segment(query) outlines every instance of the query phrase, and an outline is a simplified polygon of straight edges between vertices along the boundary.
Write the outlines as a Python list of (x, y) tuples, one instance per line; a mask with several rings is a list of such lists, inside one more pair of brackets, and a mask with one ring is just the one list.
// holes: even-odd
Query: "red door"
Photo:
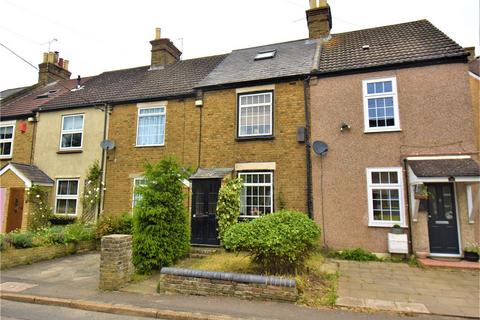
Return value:
[(10, 188), (9, 202), (7, 218), (6, 231), (7, 233), (16, 229), (20, 229), (22, 224), (23, 211), (24, 195), (24, 188)]

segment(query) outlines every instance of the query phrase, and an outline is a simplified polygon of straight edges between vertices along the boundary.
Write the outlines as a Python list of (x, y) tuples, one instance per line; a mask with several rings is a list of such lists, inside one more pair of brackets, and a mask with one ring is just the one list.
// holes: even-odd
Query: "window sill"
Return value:
[(372, 227), (387, 228), (391, 228), (395, 225), (397, 224), (400, 225), (401, 228), (408, 228), (407, 225), (398, 223), (399, 222), (394, 222), (396, 223), (387, 223), (383, 224), (371, 223), (368, 224), (368, 227)]
[(77, 153), (81, 153), (84, 151), (81, 149), (74, 149), (70, 150), (64, 149), (66, 150), (59, 150), (58, 149), (57, 154), (66, 154)]
[(240, 137), (236, 137), (236, 139), (234, 139), (238, 142), (246, 141), (261, 140), (273, 140), (276, 138), (272, 135), (267, 135), (269, 136), (254, 136)]
[(403, 131), (399, 128), (391, 128), (391, 129), (373, 130), (369, 129), (365, 130), (364, 131), (365, 134), (378, 133), (382, 133), (395, 132), (399, 132)]
[(0, 156), (0, 160), (12, 160), (13, 157), (11, 156)]
[(165, 147), (165, 144), (158, 144), (154, 145), (136, 145), (133, 147), (138, 148), (148, 148), (161, 147)]

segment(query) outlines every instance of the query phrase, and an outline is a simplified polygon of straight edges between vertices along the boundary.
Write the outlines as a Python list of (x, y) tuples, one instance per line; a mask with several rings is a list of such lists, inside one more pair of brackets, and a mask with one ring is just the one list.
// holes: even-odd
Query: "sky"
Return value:
[[(305, 12), (309, 5), (309, 0), (142, 0), (128, 1), (114, 0), (0, 0), (0, 42), (36, 67), (41, 62), (44, 52), (51, 50), (59, 51), (61, 57), (70, 61), (69, 69), (72, 73), (72, 78), (95, 75), (105, 71), (135, 67), (150, 64), (150, 42), (154, 37), (156, 27), (162, 27), (162, 37), (170, 38), (183, 53), (182, 59), (226, 53), (236, 49), (306, 38), (308, 34)], [(423, 19), (427, 19), (463, 47), (476, 46), (476, 55), (480, 54), (480, 37), (479, 30), (480, 0), (328, 0), (332, 11), (333, 27), (331, 33), (336, 33)], [(0, 90), (30, 85), (37, 82), (39, 72), (0, 45)]]

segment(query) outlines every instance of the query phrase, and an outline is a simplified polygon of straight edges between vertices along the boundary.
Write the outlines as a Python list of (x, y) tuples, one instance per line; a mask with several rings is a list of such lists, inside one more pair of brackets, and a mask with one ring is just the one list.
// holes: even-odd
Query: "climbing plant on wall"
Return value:
[(27, 199), (26, 201), (29, 205), (29, 213), (27, 226), (28, 230), (32, 231), (36, 231), (43, 228), (50, 226), (50, 220), (53, 215), (53, 208), (49, 204), (49, 194), (47, 190), (43, 187), (37, 185), (33, 185), (27, 192)]
[(102, 183), (101, 178), (101, 172), (100, 167), (98, 161), (95, 161), (89, 168), (87, 174), (84, 189), (82, 196), (82, 207), (83, 205), (82, 220), (84, 222), (90, 222), (95, 220), (97, 210), (100, 200)]

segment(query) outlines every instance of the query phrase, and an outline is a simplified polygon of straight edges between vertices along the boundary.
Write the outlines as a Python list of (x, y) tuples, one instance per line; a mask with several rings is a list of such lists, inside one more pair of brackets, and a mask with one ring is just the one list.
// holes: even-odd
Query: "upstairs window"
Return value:
[(56, 200), (55, 213), (58, 214), (76, 215), (77, 210), (78, 196), (78, 191), (79, 179), (63, 179), (61, 180), (57, 180)]
[(269, 136), (273, 136), (273, 91), (265, 92), (250, 94), (240, 94), (238, 97), (238, 137), (248, 137)]
[(391, 227), (395, 224), (404, 225), (403, 202), (403, 193), (402, 170), (401, 168), (368, 168), (367, 171), (369, 222), (369, 226), (380, 226)]
[(15, 127), (15, 123), (13, 122), (10, 122), (6, 123), (0, 123), (0, 158), (10, 158), (12, 157), (13, 149), (14, 131)]
[(399, 115), (396, 82), (396, 78), (391, 78), (375, 79), (363, 81), (364, 108), (365, 126), (365, 132), (400, 131)]
[(84, 115), (80, 114), (81, 115), (70, 115), (62, 117), (62, 126), (60, 144), (60, 150), (76, 149), (80, 149), (82, 147), (83, 135), (84, 119)]
[(165, 133), (166, 113), (166, 109), (163, 105), (162, 107), (144, 108), (140, 108), (138, 111), (138, 120), (137, 135), (136, 146), (163, 146), (165, 143)]
[(244, 185), (241, 194), (240, 217), (247, 218), (255, 218), (261, 215), (271, 213), (273, 212), (273, 172), (240, 172), (238, 177), (242, 178)]

